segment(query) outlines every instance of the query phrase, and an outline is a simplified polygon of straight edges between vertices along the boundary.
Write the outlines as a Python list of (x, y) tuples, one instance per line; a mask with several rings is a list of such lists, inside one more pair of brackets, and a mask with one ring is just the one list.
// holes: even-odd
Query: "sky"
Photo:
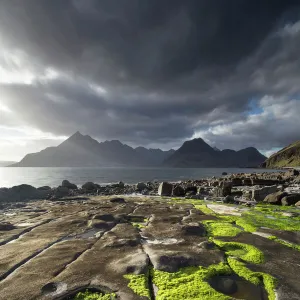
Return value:
[(213, 146), (238, 150), (252, 145), (267, 155), (300, 138), (300, 1), (264, 0), (96, 0), (0, 0), (0, 160), (19, 160), (27, 153), (39, 151), (49, 146), (55, 146), (77, 131), (90, 135), (100, 141), (117, 139), (132, 146), (159, 147), (163, 149), (178, 148), (185, 140), (200, 137)]

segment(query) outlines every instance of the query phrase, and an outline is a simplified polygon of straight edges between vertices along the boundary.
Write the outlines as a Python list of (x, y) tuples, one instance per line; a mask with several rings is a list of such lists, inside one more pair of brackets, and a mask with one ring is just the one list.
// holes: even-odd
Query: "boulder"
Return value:
[(62, 183), (62, 187), (65, 187), (69, 189), (77, 189), (77, 186), (76, 185), (71, 183), (67, 180), (63, 180)]
[(147, 185), (145, 183), (141, 182), (140, 182), (136, 184), (136, 190), (140, 191), (144, 191), (142, 190), (147, 189)]
[(197, 186), (195, 186), (189, 185), (191, 186), (187, 186), (185, 189), (185, 194), (190, 196), (192, 195), (196, 195), (198, 190)]
[(222, 172), (223, 177), (224, 176), (229, 174), (226, 172)]
[(118, 184), (119, 189), (120, 188), (124, 188), (125, 186), (125, 185), (121, 180)]
[(178, 186), (173, 187), (172, 195), (175, 196), (180, 196), (178, 197), (183, 196), (185, 195), (185, 191), (184, 188), (180, 187), (182, 186), (176, 185)]
[(251, 190), (251, 199), (259, 202), (264, 200), (265, 199), (267, 195), (272, 194), (276, 192), (277, 192), (277, 186), (275, 185), (271, 186), (268, 186), (260, 188), (255, 188)]
[(126, 203), (126, 202), (124, 198), (114, 197), (116, 198), (111, 198), (110, 201), (112, 203)]
[(14, 225), (8, 222), (0, 222), (0, 231), (9, 231), (14, 229), (15, 227)]
[(163, 196), (171, 196), (173, 188), (173, 185), (167, 182), (162, 182), (159, 186), (158, 191), (158, 195)]
[(231, 295), (237, 292), (238, 288), (237, 283), (232, 278), (219, 276), (215, 276), (210, 279), (210, 285), (216, 290), (224, 294)]
[(263, 201), (264, 202), (271, 204), (275, 204), (280, 205), (281, 203), (282, 198), (283, 198), (288, 195), (286, 192), (282, 192), (281, 191), (267, 195)]
[(96, 191), (98, 189), (98, 185), (94, 184), (96, 183), (90, 182), (85, 183), (82, 187), (82, 189), (83, 189), (87, 191)]
[(293, 205), (297, 203), (299, 200), (300, 202), (300, 194), (291, 194), (286, 196), (281, 199), (281, 202), (283, 206)]
[(243, 180), (240, 178), (236, 177), (231, 179), (232, 185), (233, 186), (242, 186), (243, 184)]
[(69, 189), (66, 187), (61, 186), (57, 187), (54, 193), (54, 198), (61, 198), (69, 195)]
[(300, 207), (300, 202), (299, 200), (296, 204), (295, 202), (295, 206)]
[(230, 195), (227, 195), (223, 201), (223, 203), (235, 203), (234, 197)]

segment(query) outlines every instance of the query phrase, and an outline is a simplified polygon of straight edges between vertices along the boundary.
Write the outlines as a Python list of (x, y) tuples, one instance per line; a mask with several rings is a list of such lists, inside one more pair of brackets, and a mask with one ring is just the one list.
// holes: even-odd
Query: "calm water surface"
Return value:
[(106, 184), (121, 181), (131, 184), (141, 181), (151, 181), (155, 180), (160, 181), (178, 181), (192, 179), (198, 179), (215, 176), (221, 176), (222, 172), (233, 173), (239, 173), (243, 172), (247, 173), (254, 172), (271, 172), (275, 170), (260, 169), (226, 168), (0, 168), (0, 187), (10, 187), (21, 184), (29, 184), (37, 187), (47, 185), (53, 187), (60, 185), (62, 180), (66, 179), (75, 184), (81, 185), (88, 181), (91, 181), (100, 184)]

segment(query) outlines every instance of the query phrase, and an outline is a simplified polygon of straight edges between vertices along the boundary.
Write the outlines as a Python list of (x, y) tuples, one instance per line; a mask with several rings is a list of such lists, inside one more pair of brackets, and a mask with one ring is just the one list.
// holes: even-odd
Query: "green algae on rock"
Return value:
[(227, 261), (230, 267), (238, 276), (242, 277), (247, 280), (256, 285), (263, 284), (268, 294), (269, 298), (269, 300), (275, 300), (276, 298), (275, 291), (277, 280), (272, 276), (268, 274), (261, 272), (255, 272), (248, 269), (244, 263), (239, 261), (232, 257), (227, 257)]
[(83, 292), (79, 292), (74, 298), (74, 300), (113, 300), (117, 299), (115, 294), (114, 293), (108, 294), (97, 293), (91, 292), (87, 290), (88, 291)]
[(128, 287), (132, 289), (137, 295), (147, 297), (149, 300), (150, 298), (150, 294), (148, 282), (148, 274), (142, 274), (138, 275), (132, 274), (126, 274), (128, 275), (124, 275), (124, 278), (128, 279), (129, 281)]
[(210, 278), (216, 275), (230, 275), (232, 272), (229, 266), (225, 263), (221, 263), (216, 265), (212, 265), (207, 268), (201, 267), (190, 267), (184, 268), (174, 273), (165, 272), (153, 269), (152, 272), (152, 277), (153, 283), (157, 286), (158, 290), (156, 297), (157, 300), (179, 300), (186, 299), (193, 300), (191, 299), (214, 300), (228, 300), (232, 298), (221, 293), (212, 288), (208, 282)]
[(236, 257), (246, 262), (255, 264), (259, 264), (264, 262), (264, 256), (262, 251), (251, 245), (242, 243), (232, 242), (225, 242), (217, 240), (213, 240), (215, 244), (225, 251), (227, 257), (227, 261), (230, 267), (236, 274), (257, 285), (259, 284), (263, 284), (269, 296), (269, 300), (275, 300), (276, 296), (274, 291), (276, 286), (276, 279), (270, 275), (262, 272), (254, 272), (247, 268), (243, 262), (239, 261), (234, 257)]
[(300, 251), (300, 245), (297, 245), (293, 243), (289, 242), (286, 241), (279, 238), (275, 236), (269, 236), (268, 239), (272, 240), (288, 247), (296, 250)]
[(234, 242), (225, 242), (218, 240), (213, 240), (213, 242), (223, 250), (225, 251), (226, 255), (230, 256), (234, 256), (239, 258), (245, 261), (250, 263), (259, 264), (264, 262), (264, 256), (262, 251), (261, 251), (257, 248), (251, 245), (242, 243)]
[(206, 220), (208, 221), (203, 221), (203, 222), (206, 226), (207, 231), (209, 236), (216, 237), (231, 237), (235, 236), (241, 232), (242, 232), (242, 230), (232, 224), (232, 223), (220, 220), (221, 221)]

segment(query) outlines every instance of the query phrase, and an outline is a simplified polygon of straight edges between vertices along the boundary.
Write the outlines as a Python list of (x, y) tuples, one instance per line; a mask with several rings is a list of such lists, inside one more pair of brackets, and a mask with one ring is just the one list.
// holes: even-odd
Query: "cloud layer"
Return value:
[(253, 146), (266, 151), (276, 147), (281, 147), (299, 138), (297, 130), (299, 123), (300, 58), (298, 53), (300, 48), (300, 7), (297, 1), (270, 1), (236, 0), (229, 1), (195, 0), (183, 1), (133, 0), (129, 1), (93, 0), (53, 1), (39, 0), (3, 0), (0, 4), (0, 132), (7, 128), (36, 128), (42, 136), (46, 133), (53, 137), (69, 135), (78, 130), (101, 139), (119, 139), (132, 145), (157, 146), (165, 148), (178, 146), (185, 140), (195, 136), (200, 136), (220, 148), (238, 148)]

